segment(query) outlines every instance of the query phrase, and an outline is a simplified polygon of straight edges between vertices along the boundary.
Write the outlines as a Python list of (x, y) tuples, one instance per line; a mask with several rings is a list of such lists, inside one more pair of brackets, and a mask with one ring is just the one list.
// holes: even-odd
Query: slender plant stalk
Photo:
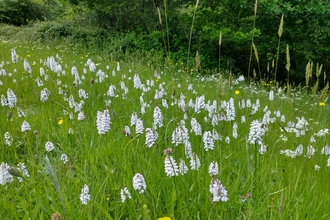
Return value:
[(189, 71), (190, 67), (189, 69), (189, 65), (190, 52), (191, 44), (192, 34), (194, 22), (195, 18), (198, 5), (199, 4), (199, 0), (196, 0), (195, 8), (194, 11), (192, 23), (190, 32), (189, 43), (188, 47), (187, 62), (187, 71)]
[(219, 63), (218, 70), (221, 75), (220, 65), (221, 51), (222, 37), (222, 33), (220, 30), (219, 41)]
[(167, 42), (168, 58), (169, 60), (170, 58), (170, 50), (169, 35), (169, 29), (168, 25), (167, 10), (167, 5), (166, 0), (164, 0), (164, 13), (166, 26)]
[(279, 38), (278, 43), (276, 58), (276, 62), (274, 76), (274, 80), (276, 81), (277, 70), (278, 64), (279, 54), (280, 46), (280, 42), (283, 31), (284, 18), (284, 14), (282, 14), (282, 15), (279, 28), (278, 33)]
[(167, 44), (166, 44), (164, 31), (162, 23), (161, 13), (159, 7), (157, 7), (158, 16), (160, 25), (161, 26), (162, 34), (163, 41), (165, 49), (165, 54), (167, 58), (169, 56), (168, 52), (170, 51), (167, 49)]
[(286, 62), (287, 77), (287, 85), (288, 91), (287, 89), (288, 94), (288, 96), (290, 91), (289, 86), (290, 86), (289, 79), (290, 63), (290, 57), (289, 50), (289, 46), (287, 43), (286, 52), (286, 60), (287, 64)]
[(259, 80), (261, 80), (261, 76), (260, 65), (259, 61), (258, 52), (256, 47), (254, 43), (252, 43), (253, 48), (255, 56), (258, 66), (259, 76)]
[(250, 73), (251, 67), (252, 57), (252, 53), (254, 42), (255, 27), (256, 25), (256, 18), (257, 10), (258, 0), (255, 1), (254, 14), (254, 21), (253, 26), (252, 39), (250, 51), (249, 63), (248, 68), (248, 82), (250, 79)]

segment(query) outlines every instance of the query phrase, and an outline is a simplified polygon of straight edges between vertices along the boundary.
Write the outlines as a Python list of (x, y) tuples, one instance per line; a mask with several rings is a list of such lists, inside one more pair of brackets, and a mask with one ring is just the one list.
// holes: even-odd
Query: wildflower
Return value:
[(272, 90), (270, 90), (269, 95), (269, 100), (272, 101), (274, 100), (274, 91)]
[(5, 132), (4, 136), (5, 142), (5, 143), (7, 146), (11, 146), (13, 141), (13, 138), (11, 136), (9, 132)]
[(1, 95), (1, 106), (7, 106), (8, 105), (8, 101), (6, 97), (3, 95)]
[(132, 198), (130, 193), (127, 188), (128, 187), (123, 187), (125, 188), (122, 188), (120, 192), (122, 204), (123, 203), (125, 202), (127, 198), (131, 199)]
[(28, 122), (24, 121), (23, 122), (21, 127), (21, 131), (24, 132), (30, 130), (31, 130), (31, 128)]
[(233, 126), (233, 129), (232, 134), (233, 138), (237, 139), (238, 135), (237, 131), (238, 127), (238, 125), (236, 121)]
[(204, 148), (206, 151), (211, 150), (215, 149), (214, 148), (214, 141), (213, 136), (211, 132), (212, 131), (206, 131), (203, 135)]
[(153, 127), (156, 128), (158, 127), (156, 126), (160, 127), (163, 127), (163, 118), (162, 113), (159, 107), (156, 106), (154, 109), (153, 117), (154, 119)]
[(219, 122), (219, 116), (217, 114), (213, 114), (212, 117), (212, 126), (217, 126)]
[(191, 170), (198, 170), (201, 164), (200, 165), (200, 161), (198, 157), (195, 153), (192, 153), (190, 159), (190, 164)]
[(238, 95), (240, 94), (240, 91), (239, 90), (235, 90), (235, 94)]
[(184, 142), (184, 146), (186, 158), (188, 158), (192, 157), (192, 151), (191, 142), (190, 144), (189, 140), (185, 140)]
[(330, 167), (330, 156), (327, 161), (327, 165), (325, 166)]
[(85, 90), (81, 89), (79, 89), (78, 94), (79, 94), (79, 98), (87, 99), (88, 97), (88, 95)]
[(241, 123), (245, 123), (246, 121), (246, 119), (244, 115), (242, 115), (241, 118)]
[(227, 104), (226, 111), (227, 114), (226, 115), (227, 121), (234, 121), (236, 116), (234, 103), (234, 99), (232, 97)]
[(315, 148), (314, 150), (313, 146), (309, 145), (307, 148), (307, 152), (305, 156), (306, 158), (310, 159), (315, 153)]
[(164, 166), (166, 175), (170, 177), (177, 176), (179, 175), (179, 169), (177, 164), (173, 157), (169, 155), (167, 155), (164, 162)]
[(58, 122), (59, 125), (62, 125), (64, 121), (61, 117), (60, 120)]
[(91, 195), (89, 193), (89, 189), (88, 185), (84, 184), (84, 186), (81, 191), (80, 200), (83, 205), (87, 205), (87, 204), (89, 201), (91, 197)]
[(98, 133), (100, 134), (104, 134), (108, 131), (110, 130), (110, 115), (108, 109), (107, 109), (102, 112), (103, 111), (98, 111), (97, 114), (97, 121), (96, 121)]
[(81, 110), (78, 114), (78, 120), (84, 120), (85, 118), (85, 116), (83, 112)]
[(134, 77), (134, 88), (138, 89), (142, 87), (141, 81), (138, 74), (135, 74)]
[(138, 173), (136, 173), (133, 178), (133, 188), (136, 190), (141, 194), (146, 190), (146, 185), (145, 180), (142, 174)]
[(321, 154), (330, 155), (330, 147), (326, 145), (326, 146), (322, 148), (321, 153)]
[(201, 126), (196, 119), (197, 118), (193, 118), (191, 119), (191, 123), (192, 131), (197, 135), (201, 135), (202, 133)]
[(267, 150), (267, 145), (263, 144), (261, 144), (259, 149), (259, 153), (262, 154), (264, 154)]
[(174, 146), (177, 146), (182, 143), (186, 140), (188, 140), (189, 136), (188, 138), (188, 130), (184, 125), (180, 125), (182, 126), (179, 126), (173, 131), (172, 136), (172, 143), (176, 145)]
[(53, 150), (54, 148), (54, 144), (52, 142), (48, 141), (47, 141), (45, 145), (45, 148), (47, 152), (49, 152)]
[(13, 91), (9, 88), (8, 87), (7, 94), (7, 102), (9, 107), (11, 108), (15, 107), (15, 106), (17, 102), (17, 100), (16, 96)]
[(24, 59), (24, 70), (29, 73), (32, 74), (32, 70), (29, 63), (28, 63), (27, 59)]
[(25, 113), (18, 107), (17, 106), (17, 111), (18, 117), (25, 117)]
[(110, 97), (115, 97), (115, 93), (114, 92), (116, 88), (114, 85), (110, 85), (108, 91), (107, 90), (107, 95)]
[(314, 167), (315, 171), (319, 171), (319, 170), (321, 167), (316, 164), (315, 165)]
[(121, 63), (117, 62), (117, 71), (120, 71), (120, 64)]
[(201, 112), (201, 108), (202, 110), (205, 106), (205, 96), (203, 95), (204, 96), (196, 97), (195, 106), (194, 105), (195, 109), (194, 108), (195, 112), (196, 114), (197, 112), (197, 114)]
[(209, 166), (209, 173), (211, 177), (214, 176), (218, 175), (219, 171), (218, 170), (218, 163), (214, 161), (212, 161)]
[(131, 126), (136, 125), (136, 122), (138, 118), (136, 112), (133, 112), (131, 116)]
[(249, 134), (248, 141), (250, 144), (254, 144), (258, 143), (259, 144), (261, 143), (261, 139), (262, 137), (265, 133), (265, 128), (264, 128), (262, 123), (261, 123), (257, 120), (253, 120), (250, 125), (250, 130)]
[(11, 51), (11, 58), (13, 63), (17, 63), (18, 62), (18, 58), (16, 52), (14, 48), (12, 48)]
[(162, 106), (167, 109), (168, 107), (167, 100), (166, 99), (162, 99)]
[[(21, 163), (17, 164), (17, 167), (19, 171), (21, 174), (21, 176), (29, 177), (30, 176), (28, 171), (24, 163)], [(23, 180), (23, 178), (19, 176), (17, 177), (19, 182), (22, 182)]]
[(329, 133), (329, 129), (325, 128), (327, 129), (323, 129), (319, 130), (317, 133), (315, 133), (316, 136), (321, 137), (322, 137)]
[(68, 161), (68, 156), (66, 154), (62, 154), (60, 158), (61, 162), (62, 160), (65, 165)]
[(147, 128), (145, 132), (146, 132), (146, 139), (145, 143), (148, 148), (151, 148), (153, 146), (155, 142), (158, 137), (158, 133), (155, 131), (149, 128)]
[(131, 134), (130, 128), (126, 125), (123, 130), (122, 133), (126, 136), (130, 136)]
[(164, 216), (166, 217), (161, 217), (156, 220), (172, 220), (170, 219), (172, 218), (168, 217)]
[(227, 192), (227, 191), (221, 183), (220, 180), (216, 179), (214, 180), (212, 180), (210, 186), (210, 191), (213, 196), (213, 197), (212, 201), (215, 202), (221, 201), (225, 202), (228, 201)]
[(325, 102), (321, 102), (320, 101), (319, 106), (324, 107), (325, 106)]
[(50, 94), (50, 92), (47, 88), (43, 88), (45, 89), (41, 90), (40, 96), (40, 100), (44, 102), (46, 102), (47, 101)]
[(188, 168), (185, 162), (182, 158), (180, 158), (179, 169), (179, 174), (182, 175), (186, 174), (188, 172)]
[(143, 134), (144, 126), (143, 127), (143, 122), (139, 117), (136, 121), (135, 129), (135, 133), (138, 134)]
[(13, 175), (10, 174), (8, 170), (9, 170), (10, 166), (6, 163), (2, 162), (0, 166), (0, 183), (1, 185), (5, 185), (8, 182), (12, 182), (14, 180)]

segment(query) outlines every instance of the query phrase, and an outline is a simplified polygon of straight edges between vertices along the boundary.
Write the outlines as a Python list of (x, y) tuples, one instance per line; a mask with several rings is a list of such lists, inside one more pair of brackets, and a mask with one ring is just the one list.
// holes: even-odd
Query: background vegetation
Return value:
[[(252, 68), (258, 69), (256, 60), (252, 61), (253, 66), (249, 69), (249, 62), (252, 38), (257, 49), (260, 58), (260, 75), (267, 78), (267, 65), (271, 66), (279, 51), (279, 63), (284, 64), (285, 60), (286, 45), (289, 45), (291, 60), (291, 80), (297, 84), (302, 81), (307, 62), (312, 61), (316, 63), (324, 64), (324, 70), (328, 72), (329, 60), (328, 56), (330, 35), (330, 5), (329, 1), (309, 0), (261, 0), (257, 2), (242, 0), (235, 1), (225, 0), (220, 2), (208, 0), (198, 2), (190, 0), (179, 0), (165, 1), (159, 0), (139, 1), (69, 0), (65, 1), (49, 0), (42, 1), (36, 0), (9, 0), (0, 2), (0, 22), (18, 26), (27, 25), (34, 30), (27, 35), (29, 40), (52, 41), (57, 37), (72, 42), (81, 42), (89, 46), (110, 49), (114, 51), (120, 49), (125, 50), (154, 50), (160, 52), (165, 56), (171, 55), (172, 60), (180, 60), (187, 61), (188, 46), (190, 39), (190, 31), (192, 31), (191, 46), (191, 54), (198, 52), (201, 63), (201, 69), (216, 69), (219, 65), (219, 35), (222, 31), (221, 67), (246, 74), (250, 72), (252, 76)], [(13, 27), (2, 25), (2, 38), (11, 37), (18, 31)], [(286, 80), (285, 65), (280, 65), (276, 80)], [(284, 28), (278, 49), (278, 30), (282, 14), (284, 17)], [(190, 56), (191, 62), (195, 60), (195, 56)], [(18, 36), (24, 39), (25, 33)], [(195, 9), (196, 13), (192, 24)]]

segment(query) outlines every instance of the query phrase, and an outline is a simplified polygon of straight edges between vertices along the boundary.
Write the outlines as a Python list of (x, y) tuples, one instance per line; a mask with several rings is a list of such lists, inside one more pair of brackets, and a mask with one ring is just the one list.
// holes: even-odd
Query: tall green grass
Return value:
[[(27, 44), (4, 41), (0, 43), (1, 82), (0, 95), (6, 96), (9, 87), (17, 97), (16, 107), (0, 106), (0, 126), (1, 160), (13, 168), (22, 161), (31, 175), (20, 182), (15, 177), (14, 181), (0, 186), (0, 216), (4, 219), (47, 219), (57, 212), (65, 219), (155, 219), (166, 216), (176, 219), (329, 219), (329, 180), (328, 156), (320, 153), (328, 144), (328, 134), (321, 137), (315, 135), (319, 130), (329, 128), (327, 93), (308, 95), (298, 87), (291, 88), (291, 95), (287, 97), (285, 89), (266, 84), (241, 82), (236, 75), (230, 80), (221, 75), (220, 86), (217, 76), (186, 76), (177, 65), (162, 67), (159, 63), (154, 65), (132, 56), (123, 60), (75, 45), (59, 45)], [(159, 137), (151, 148), (145, 146), (145, 134), (135, 134), (135, 128), (130, 123), (132, 113), (136, 112), (146, 128), (153, 128), (153, 112), (156, 105), (162, 110), (164, 126), (156, 129)], [(199, 114), (187, 104), (205, 95), (205, 103), (217, 101), (215, 115), (226, 114), (226, 103), (233, 97), (236, 116), (233, 121), (219, 121), (217, 125), (212, 125), (212, 118), (204, 107)], [(172, 143), (172, 133), (184, 121), (188, 130), (192, 151), (200, 158), (201, 167), (192, 171), (182, 143), (176, 146)], [(267, 109), (270, 110), (270, 123), (262, 125), (268, 128), (261, 141), (268, 147), (264, 154), (259, 154), (259, 144), (248, 144), (251, 121), (262, 120)], [(184, 175), (167, 177), (164, 168), (164, 149), (172, 148), (171, 156), (179, 163), (181, 157), (186, 163), (189, 171)], [(202, 134), (215, 129), (223, 139), (215, 142), (214, 150), (205, 150), (202, 136), (193, 134), (190, 122), (195, 117), (202, 127)], [(212, 178), (218, 178), (228, 192), (228, 202), (213, 202), (209, 187)], [(104, 135), (99, 134), (96, 126), (97, 112), (109, 109), (111, 120), (111, 129)], [(85, 119), (80, 121), (77, 114), (64, 98), (73, 97), (76, 103), (82, 100), (78, 95), (78, 89), (83, 89), (89, 94), (82, 107)], [(138, 172), (144, 176), (147, 188), (142, 194), (134, 190), (131, 179)], [(302, 127), (306, 134), (298, 137), (288, 126), (288, 122), (298, 123), (302, 116), (309, 122)], [(43, 63), (51, 55), (66, 73), (57, 74)], [(102, 70), (108, 77), (101, 83), (95, 72), (90, 72), (86, 63), (89, 58), (96, 64), (96, 70)], [(78, 198), (85, 183), (89, 186), (91, 199), (85, 206)], [(284, 150), (295, 150), (301, 143), (304, 149), (303, 154), (293, 159), (282, 154)], [(209, 176), (208, 169), (212, 161), (219, 163), (219, 174), (215, 177)], [(162, 99), (155, 99), (156, 89), (167, 91), (163, 98), (168, 101), (168, 110), (162, 106)], [(126, 186), (133, 197), (121, 203), (120, 190)], [(135, 73), (139, 76), (146, 89), (135, 89), (133, 80)], [(70, 70), (73, 66), (77, 67), (82, 83), (76, 84)], [(47, 102), (40, 101), (40, 91), (45, 88), (51, 92)], [(260, 101), (260, 107), (253, 113), (253, 107), (238, 107), (249, 100), (254, 106)], [(31, 75), (24, 70), (23, 63), (25, 57), (33, 68)], [(10, 51), (14, 47), (19, 57), (17, 64), (11, 61)], [(21, 126), (24, 120), (30, 124), (32, 130), (21, 133)], [(4, 137), (5, 132), (9, 132), (13, 140), (12, 146), (7, 146)], [(47, 152), (44, 145), (49, 140), (56, 146), (54, 150)], [(117, 88), (113, 98), (106, 94), (111, 84)], [(232, 134), (235, 121), (238, 125), (238, 137), (234, 138)], [(130, 126), (131, 136), (125, 136), (123, 132), (125, 125)], [(312, 145), (316, 153), (308, 158), (307, 148)], [(145, 114), (141, 113), (140, 96), (146, 104)], [(17, 114), (17, 106), (27, 115), (21, 119)], [(181, 110), (178, 105), (181, 95), (186, 106)], [(121, 81), (125, 83), (129, 93), (125, 94), (120, 85)], [(62, 154), (67, 154), (69, 162), (63, 163), (60, 158)], [(48, 82), (40, 73), (41, 66), (48, 77)], [(275, 92), (274, 101), (269, 100), (270, 90)], [(38, 76), (44, 85), (39, 88), (36, 81)], [(325, 106), (320, 106), (320, 96)], [(59, 94), (60, 87), (66, 94)], [(146, 83), (154, 81), (154, 87)], [(121, 71), (116, 70), (118, 61)], [(245, 115), (246, 123), (240, 120)], [(312, 135), (317, 142), (311, 142)], [(88, 73), (82, 72), (85, 67)], [(225, 141), (227, 136), (231, 142)]]

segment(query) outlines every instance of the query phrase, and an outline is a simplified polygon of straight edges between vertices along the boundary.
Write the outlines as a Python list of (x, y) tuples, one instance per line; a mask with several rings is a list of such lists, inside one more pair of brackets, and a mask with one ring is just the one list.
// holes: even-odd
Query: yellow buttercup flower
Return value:
[(158, 220), (171, 220), (171, 218), (169, 217), (160, 217), (162, 218), (158, 218)]
[(320, 101), (319, 106), (324, 107), (325, 106), (325, 102), (321, 102)]
[(63, 124), (64, 120), (62, 119), (61, 118), (58, 122), (59, 125)]
[(240, 94), (240, 91), (239, 90), (235, 90), (235, 94), (238, 95)]

